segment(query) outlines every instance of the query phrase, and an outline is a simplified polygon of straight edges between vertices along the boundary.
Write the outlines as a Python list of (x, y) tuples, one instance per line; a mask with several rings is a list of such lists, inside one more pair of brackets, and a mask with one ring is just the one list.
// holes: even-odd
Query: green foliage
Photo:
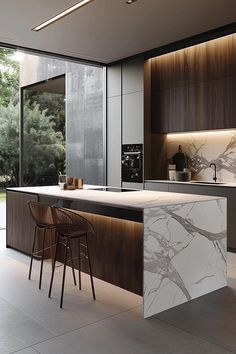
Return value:
[(7, 181), (10, 186), (18, 185), (19, 177), (19, 104), (15, 105), (10, 101), (7, 107), (3, 106), (4, 105), (0, 106), (0, 168), (1, 184), (5, 184)]
[(19, 89), (19, 63), (12, 58), (14, 53), (12, 50), (0, 48), (0, 106), (4, 106), (7, 107), (11, 100), (18, 101), (19, 95), (18, 93)]
[[(44, 184), (57, 179), (59, 171), (64, 172), (65, 166), (65, 144), (62, 133), (54, 130), (55, 125), (50, 116), (46, 115), (46, 110), (40, 112), (38, 103), (32, 108), (27, 100), (24, 107), (24, 125), (23, 132), (24, 140), (23, 163), (23, 177), (25, 185), (40, 184)], [(6, 182), (11, 186), (18, 185), (19, 181), (19, 103), (15, 105), (10, 101), (8, 107), (0, 106), (0, 115), (1, 119), (0, 130), (0, 174), (2, 179), (2, 183)]]
[(26, 101), (24, 108), (24, 143), (23, 141), (24, 150), (23, 154), (24, 160), (24, 174), (23, 178), (26, 185), (39, 184), (45, 184), (45, 180), (58, 178), (59, 170), (64, 174), (65, 164), (65, 144), (63, 136), (61, 132), (55, 130), (55, 123), (52, 116), (47, 116), (47, 110), (40, 111), (39, 104), (30, 105), (29, 101)]
[[(24, 105), (23, 147), (23, 164), (22, 168), (24, 185), (51, 184), (57, 181), (59, 171), (65, 173), (65, 118), (64, 95), (57, 95), (33, 92), (26, 101)], [(15, 186), (19, 184), (19, 83), (19, 63), (13, 59), (13, 51), (6, 49), (0, 49), (0, 185), (5, 186)], [(29, 92), (26, 95), (27, 98)]]
[(62, 94), (43, 92), (28, 89), (25, 96), (28, 101), (29, 99), (30, 105), (34, 105), (36, 101), (36, 103), (40, 105), (39, 106), (41, 111), (47, 110), (47, 115), (51, 116), (55, 124), (55, 130), (57, 131), (61, 131), (65, 140), (65, 100), (64, 102), (65, 96), (66, 95)]

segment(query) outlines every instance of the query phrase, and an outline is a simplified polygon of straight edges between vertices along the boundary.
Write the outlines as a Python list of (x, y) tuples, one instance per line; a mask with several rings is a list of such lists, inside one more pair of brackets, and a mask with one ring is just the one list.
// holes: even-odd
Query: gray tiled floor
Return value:
[(43, 288), (40, 292), (37, 288), (39, 263), (35, 263), (32, 282), (27, 280), (29, 258), (4, 246), (4, 232), (0, 230), (0, 354), (14, 353), (23, 354), (150, 354), (223, 354), (236, 353), (236, 254), (229, 254), (228, 261), (229, 286), (225, 288), (165, 312), (146, 320), (142, 319), (142, 299), (135, 295), (95, 279), (97, 301), (92, 301), (90, 286), (87, 276), (83, 276), (84, 289), (80, 292), (73, 284), (71, 273), (68, 271), (63, 310), (59, 309), (59, 291), (61, 270), (57, 269), (55, 286), (52, 299), (48, 299), (47, 295), (50, 272), (50, 261), (45, 264)]

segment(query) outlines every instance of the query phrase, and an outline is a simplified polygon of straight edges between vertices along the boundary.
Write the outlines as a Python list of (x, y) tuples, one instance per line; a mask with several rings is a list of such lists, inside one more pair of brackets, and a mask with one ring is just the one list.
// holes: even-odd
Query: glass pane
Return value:
[(16, 60), (14, 51), (8, 49), (0, 48), (0, 229), (4, 229), (6, 226), (6, 209), (5, 205), (6, 197), (5, 191), (7, 187), (14, 187), (19, 185), (19, 62)]
[(65, 93), (59, 93), (47, 92), (47, 84), (45, 83), (39, 92), (36, 85), (31, 89), (24, 89), (24, 96), (23, 131), (23, 153), (22, 170), (23, 186), (54, 185), (58, 184), (58, 177), (59, 173), (65, 173)]

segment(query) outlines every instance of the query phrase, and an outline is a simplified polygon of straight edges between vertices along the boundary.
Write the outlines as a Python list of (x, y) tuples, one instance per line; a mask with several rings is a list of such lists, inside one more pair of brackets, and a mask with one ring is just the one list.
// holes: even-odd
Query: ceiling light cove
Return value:
[[(31, 29), (34, 31), (36, 31), (36, 32), (41, 30), (48, 26), (64, 17), (77, 10), (91, 2), (95, 0), (83, 0), (78, 3), (74, 5), (60, 13), (51, 18), (37, 26)], [(132, 0), (132, 2), (135, 1), (137, 0)]]

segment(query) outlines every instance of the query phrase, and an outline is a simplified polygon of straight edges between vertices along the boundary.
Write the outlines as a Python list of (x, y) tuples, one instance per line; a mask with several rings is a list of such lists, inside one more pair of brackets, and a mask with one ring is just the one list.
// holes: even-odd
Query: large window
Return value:
[(65, 173), (69, 176), (82, 177), (87, 184), (106, 184), (105, 157), (104, 78), (104, 67), (68, 62), (58, 59), (27, 54), (20, 66), (20, 83), (22, 95), (22, 131), (21, 147), (22, 154), (21, 161), (21, 185), (44, 185), (57, 184), (59, 172)]
[(84, 178), (85, 183), (94, 184), (106, 184), (105, 157), (105, 130), (104, 107), (104, 67), (86, 65), (76, 62), (68, 62), (55, 58), (22, 53), (0, 47), (0, 228), (5, 226), (5, 187), (47, 185), (54, 185), (58, 183), (58, 173), (66, 174), (70, 176)]
[(0, 49), (0, 188), (4, 189), (8, 186), (24, 186), (57, 184), (59, 173), (84, 178), (85, 183), (96, 184), (106, 184), (105, 158), (104, 79), (104, 67), (80, 64), (48, 57), (20, 53), (6, 49)]
[(65, 149), (66, 145), (65, 140), (65, 77), (63, 76), (58, 78), (54, 78), (48, 81), (33, 85), (22, 90), (23, 99), (22, 102), (23, 107), (22, 122), (22, 157), (21, 161), (22, 165), (22, 185), (26, 186), (45, 185), (53, 185), (58, 183), (58, 177), (59, 173), (65, 174)]

